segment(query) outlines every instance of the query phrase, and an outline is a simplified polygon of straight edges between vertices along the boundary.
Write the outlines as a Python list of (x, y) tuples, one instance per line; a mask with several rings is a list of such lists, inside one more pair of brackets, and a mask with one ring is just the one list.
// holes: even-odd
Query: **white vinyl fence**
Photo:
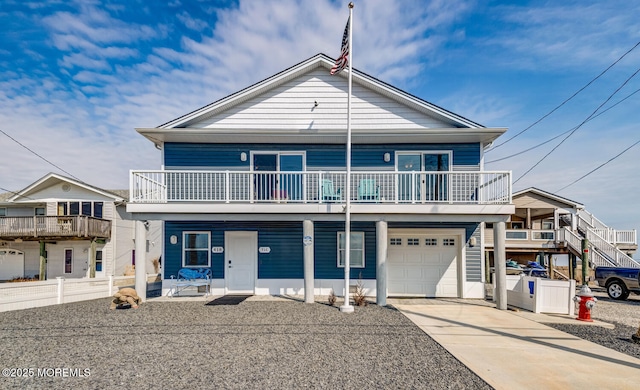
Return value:
[[(100, 278), (66, 279), (62, 277), (58, 277), (54, 280), (30, 282), (0, 283), (0, 312), (25, 309), (67, 303), (110, 297), (120, 288), (128, 285), (132, 277), (128, 276), (121, 276), (115, 277), (111, 276), (107, 278)], [(156, 278), (155, 274), (149, 276)]]
[(575, 303), (573, 299), (575, 295), (575, 280), (565, 281), (547, 279), (522, 275), (507, 275), (507, 304), (537, 313), (547, 313), (573, 315), (575, 308)]

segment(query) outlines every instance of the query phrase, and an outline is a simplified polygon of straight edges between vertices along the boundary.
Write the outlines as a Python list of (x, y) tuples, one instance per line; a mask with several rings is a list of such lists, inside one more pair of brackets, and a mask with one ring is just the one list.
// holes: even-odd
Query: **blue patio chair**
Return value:
[(322, 201), (327, 201), (329, 202), (334, 201), (338, 201), (342, 200), (342, 194), (341, 189), (335, 190), (334, 185), (332, 180), (323, 179), (321, 182), (321, 193)]
[(372, 200), (379, 201), (379, 187), (376, 183), (375, 179), (361, 179), (358, 188), (358, 200)]

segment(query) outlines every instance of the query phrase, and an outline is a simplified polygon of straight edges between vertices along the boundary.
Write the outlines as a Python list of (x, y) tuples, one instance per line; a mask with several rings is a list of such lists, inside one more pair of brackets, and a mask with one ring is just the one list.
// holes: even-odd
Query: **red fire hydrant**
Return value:
[(579, 311), (577, 320), (589, 322), (594, 322), (591, 318), (591, 311), (595, 305), (597, 300), (587, 285), (583, 285), (579, 293), (574, 297), (574, 301), (579, 304)]

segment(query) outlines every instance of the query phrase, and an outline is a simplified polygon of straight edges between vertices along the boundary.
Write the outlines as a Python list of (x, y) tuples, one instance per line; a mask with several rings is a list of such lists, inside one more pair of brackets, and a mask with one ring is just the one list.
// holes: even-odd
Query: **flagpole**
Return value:
[(354, 308), (350, 304), (350, 297), (349, 293), (350, 283), (350, 249), (351, 217), (350, 205), (351, 189), (351, 106), (352, 84), (353, 63), (352, 38), (353, 23), (352, 16), (354, 4), (351, 1), (348, 6), (349, 8), (349, 38), (348, 63), (349, 67), (348, 82), (347, 120), (346, 164), (346, 179), (345, 190), (346, 194), (345, 217), (345, 242), (344, 277), (345, 283), (344, 304), (340, 308), (340, 312), (353, 312)]

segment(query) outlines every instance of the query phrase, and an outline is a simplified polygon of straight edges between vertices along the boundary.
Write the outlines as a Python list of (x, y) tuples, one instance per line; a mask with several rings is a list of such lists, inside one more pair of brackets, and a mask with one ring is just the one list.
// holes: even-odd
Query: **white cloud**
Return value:
[(196, 18), (191, 17), (188, 12), (184, 11), (177, 14), (176, 13), (176, 17), (189, 29), (197, 31), (201, 31), (207, 27), (208, 23), (203, 20)]

